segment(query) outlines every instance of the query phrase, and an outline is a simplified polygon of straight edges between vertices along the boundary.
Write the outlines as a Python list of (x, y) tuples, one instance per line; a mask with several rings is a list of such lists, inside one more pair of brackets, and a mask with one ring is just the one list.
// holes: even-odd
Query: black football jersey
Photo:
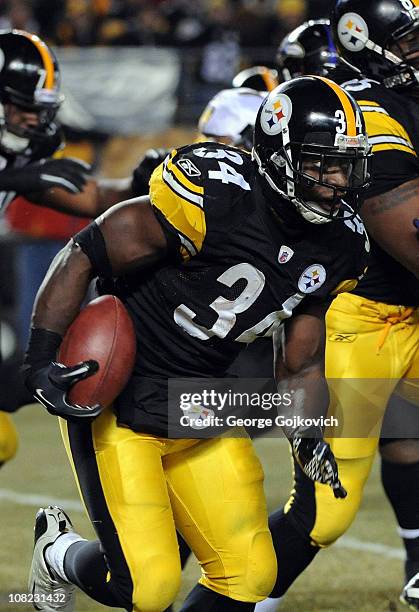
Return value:
[[(120, 421), (138, 430), (158, 432), (165, 419), (166, 402), (161, 393), (161, 382), (173, 377), (222, 377), (241, 349), (259, 337), (271, 336), (284, 320), (292, 316), (293, 310), (306, 300), (329, 300), (330, 296), (354, 287), (365, 269), (369, 243), (361, 220), (346, 209), (340, 210), (341, 220), (316, 226), (304, 220), (291, 204), (268, 187), (249, 155), (235, 148), (213, 143), (200, 143), (173, 151), (153, 173), (150, 183), (150, 199), (164, 230), (169, 246), (169, 257), (157, 268), (118, 280), (118, 294), (126, 305), (134, 321), (137, 335), (138, 349), (134, 375), (117, 404)], [(134, 418), (131, 411), (133, 403), (139, 410)]]
[[(373, 153), (371, 186), (366, 197), (372, 197), (386, 192), (402, 184), (419, 176), (419, 105), (406, 97), (384, 87), (375, 81), (364, 79), (347, 82), (344, 86), (357, 100), (363, 112), (367, 130)], [(376, 243), (372, 240), (372, 249), (368, 272), (354, 292), (370, 299), (386, 303), (413, 306), (419, 306), (419, 282), (416, 277), (388, 254)]]
[[(29, 148), (21, 154), (14, 155), (9, 153), (2, 153), (0, 146), (0, 172), (5, 169), (10, 168), (23, 168), (29, 164), (50, 157), (60, 149), (63, 145), (63, 135), (61, 130), (58, 125), (54, 124), (51, 127), (51, 133), (49, 137), (45, 139), (38, 145)], [(12, 192), (0, 191), (0, 212), (3, 214), (6, 208), (13, 200), (16, 196), (16, 192)]]

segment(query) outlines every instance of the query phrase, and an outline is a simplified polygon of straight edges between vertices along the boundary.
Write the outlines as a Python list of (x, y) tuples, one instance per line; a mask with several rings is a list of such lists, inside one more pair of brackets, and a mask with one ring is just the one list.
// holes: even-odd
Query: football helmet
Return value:
[(307, 21), (289, 33), (282, 41), (278, 49), (276, 58), (284, 81), (303, 75), (312, 75), (327, 76), (342, 63), (333, 40), (328, 19), (321, 19)]
[(209, 102), (200, 117), (198, 127), (200, 134), (206, 139), (210, 140), (229, 139), (227, 143), (251, 151), (253, 143), (253, 130), (258, 110), (267, 92), (261, 92), (248, 88), (236, 88), (219, 91)]
[(418, 88), (419, 84), (419, 0), (338, 0), (333, 11), (331, 23), (332, 33), (339, 52), (349, 63), (357, 67), (366, 76), (380, 81), (385, 87), (404, 90)]
[(300, 214), (308, 221), (314, 223), (330, 222), (339, 216), (339, 209), (343, 199), (352, 209), (354, 216), (359, 209), (363, 190), (368, 186), (370, 150), (362, 113), (356, 101), (336, 83), (323, 77), (307, 76), (290, 80), (278, 86), (264, 100), (257, 116), (254, 134), (253, 158), (257, 164), (260, 173), (273, 189), (295, 205)]
[[(51, 131), (56, 131), (53, 121), (63, 98), (60, 92), (60, 75), (57, 61), (52, 51), (38, 36), (19, 30), (13, 30), (0, 32), (0, 146), (4, 151), (15, 154), (22, 153), (29, 147), (39, 143), (51, 136)], [(23, 112), (37, 114), (37, 125), (26, 125), (13, 122), (7, 109), (7, 105), (13, 105)]]
[(232, 87), (237, 88), (244, 87), (254, 89), (258, 91), (270, 91), (276, 87), (279, 83), (277, 70), (269, 68), (265, 66), (254, 66), (243, 70), (235, 76), (232, 82)]

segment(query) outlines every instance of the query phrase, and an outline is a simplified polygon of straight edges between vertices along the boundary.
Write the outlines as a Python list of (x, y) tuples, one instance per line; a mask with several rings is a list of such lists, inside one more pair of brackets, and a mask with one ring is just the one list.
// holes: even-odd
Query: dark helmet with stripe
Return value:
[(419, 90), (419, 0), (338, 0), (333, 11), (331, 23), (333, 36), (339, 52), (349, 63), (355, 66), (365, 75), (381, 82), (385, 87), (403, 90)]
[(290, 32), (282, 41), (279, 46), (276, 59), (284, 80), (289, 80), (298, 76), (309, 75), (329, 76), (331, 71), (336, 69), (342, 63), (333, 40), (328, 19), (320, 19), (307, 21)]
[[(60, 73), (57, 61), (53, 52), (38, 36), (21, 30), (12, 30), (0, 32), (0, 105), (1, 114), (0, 121), (1, 127), (0, 146), (4, 149), (17, 153), (24, 151), (29, 145), (50, 137), (50, 128), (63, 98), (60, 92)], [(37, 127), (24, 128), (8, 125), (7, 116), (5, 109), (6, 104), (12, 104), (25, 111), (37, 113), (39, 122)]]
[[(323, 77), (307, 76), (290, 80), (278, 86), (264, 100), (258, 113), (255, 125), (253, 155), (260, 172), (272, 189), (293, 203), (304, 218), (313, 223), (323, 223), (331, 221), (338, 216), (341, 202), (345, 201), (356, 213), (362, 202), (361, 196), (368, 185), (370, 148), (361, 111), (356, 101), (336, 83)], [(328, 180), (332, 168), (337, 167), (345, 176), (345, 186), (340, 185)], [(313, 193), (313, 188), (326, 188), (328, 195), (326, 207)], [(315, 172), (310, 171), (306, 168), (314, 168)]]
[(240, 88), (244, 87), (254, 89), (258, 91), (270, 91), (276, 87), (279, 83), (277, 70), (260, 65), (247, 68), (239, 72), (234, 78), (232, 82), (232, 88)]

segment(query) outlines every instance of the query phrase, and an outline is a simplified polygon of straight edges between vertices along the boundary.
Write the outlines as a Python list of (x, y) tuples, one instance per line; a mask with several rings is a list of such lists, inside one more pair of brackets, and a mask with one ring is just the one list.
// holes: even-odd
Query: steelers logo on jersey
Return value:
[(264, 132), (269, 135), (275, 135), (280, 133), (288, 123), (292, 114), (292, 101), (286, 94), (278, 93), (269, 97), (262, 110), (260, 120), (261, 126)]
[(338, 23), (338, 33), (339, 39), (343, 46), (350, 51), (354, 52), (358, 52), (364, 49), (369, 38), (369, 33), (367, 24), (361, 16), (355, 13), (345, 13), (340, 19)]
[(301, 292), (306, 294), (311, 293), (315, 291), (321, 287), (324, 283), (326, 279), (326, 270), (321, 264), (315, 264), (308, 267), (301, 275), (298, 282), (298, 287)]

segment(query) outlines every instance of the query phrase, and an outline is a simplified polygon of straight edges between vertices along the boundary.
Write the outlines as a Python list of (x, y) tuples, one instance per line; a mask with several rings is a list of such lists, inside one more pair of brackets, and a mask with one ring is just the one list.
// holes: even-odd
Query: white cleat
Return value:
[(419, 611), (419, 573), (416, 573), (407, 583), (404, 587), (402, 593), (400, 597), (400, 601), (414, 611)]
[(75, 603), (75, 586), (65, 581), (53, 572), (46, 561), (45, 554), (46, 549), (53, 544), (60, 535), (74, 531), (71, 521), (64, 511), (56, 506), (50, 506), (44, 509), (40, 508), (36, 515), (35, 526), (34, 551), (29, 578), (28, 589), (33, 598), (33, 605), (35, 609), (44, 612), (73, 612)]

